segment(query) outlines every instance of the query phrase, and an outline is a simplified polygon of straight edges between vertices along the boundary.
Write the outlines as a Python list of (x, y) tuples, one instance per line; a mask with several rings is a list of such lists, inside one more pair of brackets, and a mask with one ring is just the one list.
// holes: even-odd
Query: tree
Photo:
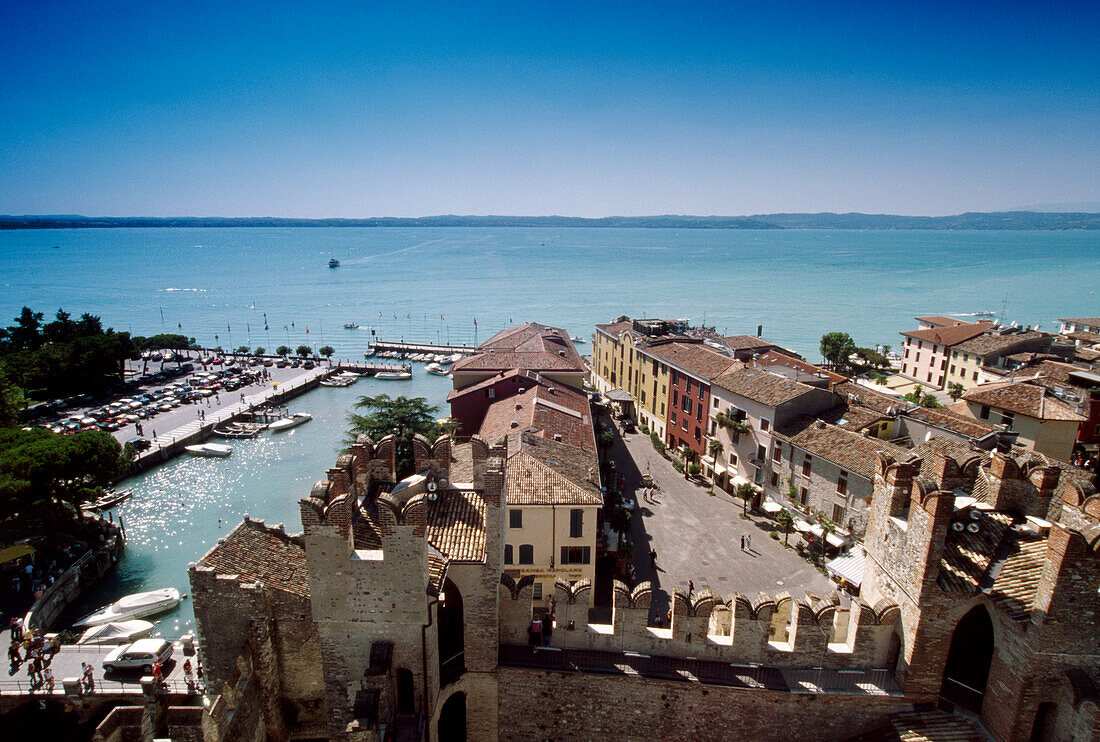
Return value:
[(834, 331), (822, 335), (820, 346), (821, 353), (824, 358), (838, 367), (847, 367), (849, 356), (856, 351), (856, 344), (846, 332)]
[(856, 348), (855, 353), (864, 363), (867, 366), (878, 369), (889, 367), (889, 361), (884, 355), (873, 349), (867, 348)]
[(948, 386), (948, 394), (952, 401), (957, 402), (965, 392), (964, 386), (958, 382), (951, 382)]
[(318, 349), (319, 354), (330, 360), (335, 351), (333, 347), (328, 345), (325, 345)]
[(922, 407), (929, 408), (942, 408), (942, 406), (931, 393), (925, 392), (918, 388), (903, 396), (903, 398)]
[(823, 560), (825, 556), (825, 550), (827, 543), (827, 536), (837, 530), (837, 524), (824, 516), (819, 516), (818, 520), (823, 530), (823, 533), (821, 539), (821, 556)]
[(234, 352), (238, 355), (245, 355), (249, 354), (250, 350), (249, 346), (245, 345), (240, 345)]
[(43, 317), (41, 312), (35, 313), (28, 307), (24, 306), (19, 316), (14, 319), (15, 324), (8, 328), (8, 337), (14, 350), (37, 350), (44, 341), (40, 331)]
[(689, 468), (687, 465), (691, 460), (693, 456), (693, 453), (690, 447), (686, 444), (682, 444), (680, 450), (680, 454), (683, 460), (683, 470), (685, 474), (685, 479), (690, 479), (690, 474)]
[(795, 517), (788, 511), (784, 509), (778, 512), (775, 517), (779, 531), (784, 534), (784, 545), (789, 547), (789, 534), (795, 530)]
[(281, 345), (276, 348), (276, 355), (284, 357), (290, 354), (291, 350), (287, 345)]
[(295, 352), (297, 356), (302, 357), (309, 357), (312, 353), (310, 346), (303, 344), (297, 347)]
[(360, 397), (355, 406), (360, 410), (366, 410), (367, 414), (350, 413), (347, 418), (350, 425), (345, 443), (351, 444), (359, 434), (366, 434), (376, 441), (387, 435), (393, 435), (396, 441), (398, 478), (403, 478), (414, 472), (414, 461), (412, 453), (412, 440), (415, 435), (420, 434), (433, 441), (438, 435), (438, 427), (434, 417), (439, 407), (429, 405), (424, 397), (409, 398), (402, 395), (395, 398), (382, 394), (374, 397), (366, 396)]
[(742, 482), (735, 490), (734, 495), (743, 500), (743, 515), (747, 516), (747, 509), (748, 503), (757, 495), (757, 488), (752, 483), (746, 482)]
[(14, 426), (18, 421), (19, 414), (26, 406), (26, 400), (22, 390), (8, 378), (2, 367), (0, 367), (0, 428)]
[(440, 433), (452, 437), (461, 430), (461, 425), (460, 421), (453, 417), (448, 417), (437, 421), (437, 427)]
[(260, 356), (264, 355), (266, 353), (266, 349), (262, 346), (258, 346), (255, 350), (255, 355)]

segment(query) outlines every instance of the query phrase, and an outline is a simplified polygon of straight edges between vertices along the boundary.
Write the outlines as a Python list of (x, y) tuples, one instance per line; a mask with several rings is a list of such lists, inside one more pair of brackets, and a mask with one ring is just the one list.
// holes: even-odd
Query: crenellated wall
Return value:
[[(571, 585), (559, 579), (555, 593), (556, 627), (549, 644), (557, 648), (634, 652), (646, 655), (701, 659), (784, 668), (873, 669), (884, 668), (889, 641), (898, 613), (896, 605), (885, 603), (874, 608), (856, 600), (849, 609), (841, 609), (836, 594), (825, 599), (792, 599), (786, 594), (777, 597), (733, 595), (724, 598), (705, 590), (689, 596), (678, 590), (673, 595), (671, 625), (654, 626), (649, 623), (652, 586), (645, 581), (632, 590), (616, 580), (612, 624), (589, 624), (588, 617), (592, 602), (592, 586), (586, 579)], [(504, 574), (499, 587), (501, 644), (525, 644), (531, 619), (532, 593), (529, 581), (516, 583)]]

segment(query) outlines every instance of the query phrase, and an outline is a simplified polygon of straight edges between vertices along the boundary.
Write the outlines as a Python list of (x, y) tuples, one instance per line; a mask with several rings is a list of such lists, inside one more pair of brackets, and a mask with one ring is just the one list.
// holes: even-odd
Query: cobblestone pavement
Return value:
[[(635, 546), (635, 567), (639, 582), (648, 579), (661, 588), (662, 595), (655, 602), (655, 610), (667, 610), (668, 590), (678, 586), (687, 591), (691, 579), (696, 591), (707, 588), (723, 597), (737, 591), (753, 597), (760, 592), (771, 594), (787, 591), (795, 598), (804, 594), (825, 595), (835, 590), (833, 583), (792, 549), (784, 549), (782, 542), (770, 539), (771, 521), (759, 516), (741, 519), (742, 501), (720, 490), (694, 483), (677, 473), (670, 462), (654, 450), (648, 436), (639, 432), (616, 438), (609, 455), (625, 478), (625, 491), (637, 501), (631, 528)], [(660, 490), (654, 502), (645, 501), (639, 488), (642, 475), (648, 472)], [(741, 535), (751, 537), (751, 549), (741, 551)], [(650, 559), (650, 550), (657, 551), (656, 570)]]

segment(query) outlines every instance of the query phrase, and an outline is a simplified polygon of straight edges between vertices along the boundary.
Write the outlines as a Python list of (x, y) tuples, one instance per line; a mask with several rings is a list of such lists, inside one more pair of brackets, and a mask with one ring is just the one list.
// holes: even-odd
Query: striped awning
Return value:
[(864, 549), (857, 545), (847, 553), (826, 562), (826, 568), (829, 573), (842, 578), (857, 588), (861, 585), (865, 567), (866, 557)]

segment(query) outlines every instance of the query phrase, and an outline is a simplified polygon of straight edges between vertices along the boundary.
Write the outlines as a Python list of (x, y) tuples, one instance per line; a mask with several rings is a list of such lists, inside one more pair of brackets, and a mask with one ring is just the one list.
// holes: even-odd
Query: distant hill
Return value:
[(377, 217), (358, 219), (304, 219), (269, 217), (89, 217), (73, 215), (27, 216), (0, 216), (0, 229), (138, 228), (205, 227), (231, 228), (240, 227), (594, 227), (611, 228), (722, 229), (843, 229), (1016, 230), (1100, 230), (1100, 213), (1069, 212), (1010, 211), (1006, 212), (974, 212), (951, 216), (934, 217), (852, 213), (766, 214), (747, 216), (698, 216), (672, 215), (590, 218), (558, 216), (477, 216), (445, 215), (413, 218)]
[(1059, 212), (1062, 213), (1095, 213), (1100, 212), (1100, 201), (1087, 201), (1085, 202), (1071, 202), (1038, 204), (1023, 206), (1011, 209), (1009, 211)]

